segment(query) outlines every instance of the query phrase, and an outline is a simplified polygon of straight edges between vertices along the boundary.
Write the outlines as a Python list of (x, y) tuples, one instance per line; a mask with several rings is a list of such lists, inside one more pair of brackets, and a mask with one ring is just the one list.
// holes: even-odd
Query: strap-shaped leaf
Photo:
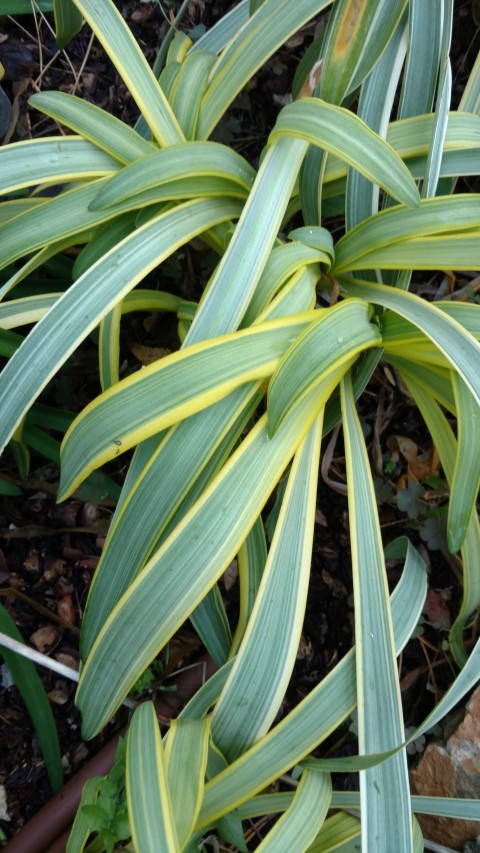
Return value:
[(243, 327), (249, 325), (256, 320), (259, 314), (270, 302), (277, 292), (292, 275), (303, 266), (322, 262), (329, 269), (333, 255), (333, 243), (329, 234), (331, 247), (327, 245), (325, 251), (307, 245), (303, 242), (296, 240), (290, 243), (283, 244), (273, 249), (268, 259), (253, 296), (242, 322)]
[(381, 337), (378, 327), (369, 322), (370, 309), (367, 303), (360, 300), (348, 300), (330, 308), (321, 309), (317, 312), (318, 317), (292, 344), (281, 360), (272, 377), (268, 392), (268, 407), (269, 429), (272, 436), (287, 413), (295, 408), (304, 397), (314, 392), (317, 383), (321, 383), (329, 373), (349, 364), (362, 350), (381, 346)]
[[(234, 556), (315, 417), (318, 400), (308, 398), (281, 426), (272, 440), (268, 438), (265, 416), (261, 419), (201, 497), (150, 560), (119, 602), (102, 628), (83, 669), (77, 697), (82, 713), (85, 735), (90, 738), (99, 730), (121, 702), (136, 679), (215, 582)], [(135, 629), (130, 632), (130, 642), (119, 656), (118, 637), (123, 634), (126, 619)], [(320, 407), (340, 378), (335, 373), (319, 392)], [(110, 671), (114, 661), (116, 670), (116, 682), (106, 678), (106, 668)], [(96, 685), (102, 684), (102, 691), (91, 692), (92, 679)]]
[(300, 140), (281, 139), (271, 146), (263, 161), (232, 238), (208, 286), (187, 336), (184, 344), (192, 344), (213, 336), (233, 331), (240, 323), (252, 297), (276, 239), (299, 170), (308, 145)]
[[(396, 28), (388, 44), (373, 70), (362, 85), (358, 108), (358, 116), (373, 130), (383, 138), (385, 138), (400, 75), (402, 71), (406, 48), (405, 27), (405, 19)], [(349, 169), (348, 173), (345, 204), (346, 226), (348, 230), (378, 209), (379, 188), (354, 169)], [(328, 64), (322, 73), (321, 82), (327, 84), (323, 79), (324, 74), (328, 69)], [(362, 30), (360, 29), (354, 33), (362, 38)], [(385, 3), (381, 10), (385, 14)]]
[(289, 807), (279, 819), (257, 848), (262, 853), (276, 853), (281, 849), (302, 851), (307, 850), (324, 822), (331, 800), (332, 789), (330, 775), (307, 770), (302, 773), (302, 777)]
[[(355, 671), (355, 652), (352, 650), (309, 695), (268, 734), (218, 776), (207, 784), (198, 826), (208, 825), (224, 812), (237, 807), (241, 803), (261, 790), (307, 755), (327, 737), (351, 712), (356, 702)], [(408, 640), (417, 623), (426, 593), (426, 577), (424, 563), (409, 543), (403, 576), (392, 596), (392, 615), (397, 655)]]
[(0, 148), (0, 191), (4, 194), (26, 187), (46, 183), (64, 183), (100, 177), (114, 173), (119, 167), (118, 161), (109, 154), (101, 150), (87, 140), (74, 136), (30, 140), (14, 143)]
[[(349, 375), (340, 382), (346, 460), (355, 608), (356, 668), (359, 749), (362, 754), (388, 750), (401, 745), (404, 738), (402, 708), (387, 580), (376, 498), (362, 429), (355, 407), (351, 380)], [(386, 850), (393, 835), (398, 851), (410, 853), (412, 842), (408, 775), (405, 751), (400, 751), (386, 763), (361, 773), (360, 780), (362, 811), (362, 847), (366, 850)]]
[(213, 53), (203, 50), (196, 50), (188, 54), (183, 61), (178, 75), (176, 79), (174, 89), (169, 100), (186, 139), (191, 140), (195, 139), (196, 128), (200, 107), (201, 100), (208, 85), (210, 71), (217, 58)]
[(119, 174), (119, 180), (105, 183), (91, 206), (93, 210), (107, 208), (140, 193), (173, 180), (195, 175), (222, 177), (233, 182), (249, 192), (255, 177), (255, 172), (240, 155), (223, 145), (212, 142), (193, 142), (180, 145), (173, 145), (139, 161), (122, 170)]
[(183, 134), (163, 92), (147, 63), (137, 43), (123, 18), (111, 0), (105, 0), (100, 4), (95, 0), (73, 0), (89, 24), (122, 78), (156, 139), (162, 146), (184, 141)]
[(180, 848), (177, 839), (174, 814), (166, 776), (165, 758), (154, 706), (152, 702), (147, 702), (138, 706), (133, 715), (127, 739), (126, 768), (126, 784), (128, 811), (135, 848), (143, 853), (156, 853), (160, 850), (170, 853), (179, 853)]
[(253, 611), (227, 683), (215, 707), (212, 722), (212, 735), (216, 744), (229, 762), (240, 755), (255, 741), (268, 731), (283, 700), (298, 650), (306, 602), (310, 573), (322, 420), (321, 415), (315, 422), (296, 453), (289, 476), (274, 536)]
[(91, 833), (91, 826), (82, 811), (83, 805), (93, 805), (96, 803), (99, 791), (99, 785), (103, 780), (103, 776), (95, 776), (90, 778), (84, 783), (81, 798), (65, 849), (65, 853), (77, 853), (77, 851), (83, 851), (86, 844)]
[[(38, 323), (6, 366), (0, 377), (0, 400), (8, 402), (7, 408), (0, 402), (3, 411), (8, 411), (8, 416), (2, 419), (0, 446), (4, 445), (30, 406), (55, 372), (108, 311), (152, 269), (184, 243), (216, 222), (231, 218), (239, 211), (236, 202), (208, 200), (187, 203), (159, 216), (132, 234), (85, 273), (61, 298), (44, 318)], [(80, 318), (78, 304), (83, 305)]]
[(391, 309), (407, 319), (425, 333), (444, 354), (452, 366), (461, 376), (472, 392), (480, 406), (480, 377), (477, 367), (480, 354), (480, 343), (455, 320), (444, 311), (437, 309), (432, 303), (428, 303), (413, 294), (386, 286), (342, 277), (342, 285), (350, 295), (368, 299), (375, 303)]
[(457, 451), (454, 470), (452, 476), (447, 531), (449, 550), (455, 554), (461, 547), (465, 538), (472, 511), (474, 511), (480, 483), (480, 455), (477, 447), (479, 431), (478, 427), (479, 417), (478, 404), (464, 383), (454, 371), (451, 377), (455, 397), (457, 416)]
[(360, 85), (375, 65), (388, 44), (405, 8), (407, 0), (364, 0), (360, 3), (353, 3), (349, 0), (338, 0), (329, 21), (323, 50), (324, 64), (320, 81), (320, 96), (327, 101), (337, 104), (341, 102), (347, 93)]
[(171, 799), (178, 841), (181, 849), (189, 838), (196, 823), (202, 800), (207, 760), (210, 725), (210, 718), (195, 720), (184, 718), (172, 721), (165, 741), (165, 757), (167, 782)]
[[(183, 500), (191, 491), (206, 467), (226, 440), (228, 451), (233, 446), (260, 399), (255, 385), (239, 389), (224, 400), (179, 424), (165, 435), (154, 437), (138, 446), (122, 493), (122, 500), (113, 520), (90, 590), (82, 625), (81, 644), (81, 656), (85, 658), (105, 621), (122, 595), (144, 565), (167, 525), (181, 508)], [(158, 490), (159, 476), (163, 482), (162, 491)], [(145, 513), (145, 506), (150, 507), (149, 513)]]
[[(97, 147), (102, 149), (122, 163), (128, 163), (153, 153), (157, 149), (154, 145), (144, 139), (130, 127), (106, 111), (89, 102), (78, 97), (61, 92), (39, 92), (30, 97), (29, 104), (64, 125), (70, 128)], [(56, 142), (65, 142), (71, 137), (56, 138)]]
[(61, 496), (69, 494), (88, 473), (146, 438), (211, 405), (226, 396), (238, 386), (268, 377), (289, 345), (314, 319), (314, 311), (291, 320), (278, 320), (188, 347), (155, 362), (117, 384), (86, 407), (66, 434), (63, 445)]
[(80, 30), (83, 24), (83, 18), (81, 14), (75, 6), (72, 0), (53, 0), (53, 8), (55, 20), (56, 40), (57, 47), (59, 50), (65, 47), (69, 42)]
[(0, 328), (5, 329), (13, 329), (26, 325), (36, 323), (54, 304), (61, 297), (62, 293), (53, 293), (40, 296), (23, 297), (23, 298), (0, 303)]
[(338, 812), (326, 820), (316, 838), (308, 848), (307, 853), (332, 853), (337, 850), (337, 853), (348, 853), (348, 846), (355, 850), (354, 844), (358, 843), (361, 830), (360, 821), (358, 818), (345, 812)]
[(233, 657), (238, 649), (239, 644), (243, 636), (254, 606), (260, 583), (267, 559), (267, 550), (262, 516), (259, 516), (241, 547), (237, 556), (239, 580), (239, 594), (240, 598), (238, 622), (234, 637), (232, 642), (230, 656)]
[[(261, 66), (293, 33), (297, 31), (310, 19), (330, 4), (331, 0), (297, 0), (294, 7), (290, 0), (265, 0), (253, 16), (241, 26), (225, 48), (211, 73), (211, 81), (202, 101), (197, 129), (197, 138), (202, 139), (209, 137), (212, 131), (233, 99)], [(212, 49), (209, 45), (205, 44), (206, 49)]]
[[(437, 269), (441, 268), (440, 260), (435, 266), (435, 258), (439, 257), (442, 241), (448, 237), (451, 241), (457, 233), (478, 230), (480, 226), (480, 195), (463, 195), (440, 197), (422, 200), (419, 207), (412, 209), (401, 206), (384, 210), (375, 214), (355, 227), (339, 240), (335, 248), (335, 260), (332, 271), (334, 276), (346, 271), (371, 268), (388, 264), (390, 251), (390, 266), (402, 267), (408, 265), (410, 243), (423, 238), (434, 237), (439, 238), (433, 245), (434, 253), (429, 254), (430, 268)], [(453, 264), (447, 264), (447, 268), (455, 268)], [(381, 263), (376, 263), (377, 258), (381, 259)], [(461, 241), (464, 235), (458, 235)]]
[(318, 98), (304, 98), (285, 107), (278, 116), (277, 121), (269, 139), (273, 141), (280, 136), (295, 136), (338, 156), (374, 183), (378, 184), (397, 200), (414, 207), (420, 202), (416, 185), (409, 171), (391, 146), (369, 128), (362, 120), (346, 109), (326, 103)]
[[(432, 133), (434, 117), (430, 115), (422, 115), (389, 123), (387, 131), (387, 140), (401, 158), (408, 161), (412, 158), (423, 156), (427, 157)], [(475, 150), (480, 145), (480, 117), (469, 113), (449, 112), (447, 129), (444, 141), (444, 154), (462, 150)], [(329, 155), (326, 166), (324, 179), (327, 184), (343, 177), (346, 173), (346, 165), (337, 156)]]

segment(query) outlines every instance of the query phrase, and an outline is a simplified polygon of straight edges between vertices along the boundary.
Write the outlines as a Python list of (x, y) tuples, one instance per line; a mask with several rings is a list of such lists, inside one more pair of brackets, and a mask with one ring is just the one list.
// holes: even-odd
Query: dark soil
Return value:
[[(2, 468), (22, 489), (21, 497), (0, 499), (0, 597), (27, 640), (72, 666), (78, 665), (78, 635), (87, 594), (114, 506), (113, 500), (97, 505), (79, 497), (59, 506), (55, 502), (59, 469), (34, 454), (28, 479), (19, 480), (12, 457), (6, 456)], [(397, 507), (397, 491), (408, 466), (403, 455), (395, 455), (395, 437), (406, 437), (418, 445), (418, 455), (432, 453), (431, 440), (418, 413), (381, 366), (362, 401), (360, 411), (369, 438), (385, 543), (406, 532), (430, 565), (430, 591), (424, 624), (401, 656), (401, 681), (406, 725), (416, 727), (443, 694), (455, 672), (446, 641), (448, 628), (458, 611), (461, 589), (457, 564), (443, 546), (441, 509), (447, 497), (441, 471), (432, 470), (439, 482), (424, 495), (424, 511), (411, 519)], [(60, 89), (84, 97), (133, 124), (137, 116), (136, 106), (102, 49), (93, 41), (86, 26), (65, 51), (57, 56), (50, 18), (33, 18), (0, 19), (0, 60), (7, 71), (2, 85), (14, 109), (4, 135), (7, 142), (58, 132), (54, 123), (27, 107), (27, 97), (36, 90)], [(346, 497), (320, 479), (316, 531), (308, 605), (297, 662), (282, 713), (293, 707), (324, 677), (351, 647), (353, 640), (352, 586)], [(0, 820), (7, 841), (52, 796), (34, 729), (17, 690), (3, 667), (0, 682), (0, 784), (6, 788), (8, 820)], [(283, 95), (288, 93), (295, 66), (313, 36), (315, 24), (310, 25), (273, 57), (240, 96), (217, 133), (225, 142), (234, 135), (243, 154), (254, 163), (274, 122)], [(42, 669), (41, 674), (50, 697), (58, 729), (66, 779), (128, 721), (128, 712), (123, 709), (101, 735), (87, 744), (81, 740), (79, 715), (74, 704), (74, 684)], [(99, 392), (95, 347), (87, 343), (49, 390), (44, 400), (77, 411)], [(151, 64), (168, 28), (159, 5), (117, 1)], [(470, 2), (458, 3), (453, 50), (455, 107), (475, 58)], [(123, 342), (124, 370), (134, 369), (133, 344), (164, 347), (169, 328), (133, 316), (126, 325)], [(192, 0), (184, 28), (210, 26), (234, 3)], [(177, 639), (176, 668), (197, 660), (202, 651), (188, 625)], [(355, 750), (355, 737), (346, 725), (323, 745), (322, 754), (347, 754)], [(202, 281), (184, 273), (172, 268), (172, 276), (190, 298), (198, 298)], [(439, 547), (429, 551), (424, 541), (426, 512), (437, 512)], [(341, 436), (328, 474), (331, 482), (345, 483)], [(235, 587), (224, 588), (228, 611), (234, 627), (236, 610)], [(432, 294), (444, 283), (439, 275), (430, 281), (421, 278), (415, 286)], [(389, 579), (394, 588), (402, 566), (388, 563)], [(121, 485), (125, 468), (116, 465), (107, 472)], [(355, 776), (336, 778), (336, 787), (355, 785)], [(478, 631), (478, 619), (470, 630), (472, 643)], [(462, 276), (454, 286), (461, 289), (468, 281)], [(164, 3), (169, 9), (180, 4)]]

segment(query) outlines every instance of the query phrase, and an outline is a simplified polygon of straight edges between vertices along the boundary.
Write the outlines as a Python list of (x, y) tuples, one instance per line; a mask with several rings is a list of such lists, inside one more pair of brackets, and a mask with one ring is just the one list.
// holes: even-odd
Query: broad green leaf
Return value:
[(320, 81), (320, 97), (331, 103), (338, 104), (342, 102), (346, 94), (360, 85), (379, 59), (393, 34), (408, 0), (361, 0), (357, 3), (350, 0), (338, 0), (331, 15), (327, 28), (323, 51), (324, 64)]
[(123, 380), (84, 408), (65, 436), (62, 453), (62, 478), (59, 496), (66, 497), (89, 472), (152, 435), (206, 408), (231, 393), (236, 387), (269, 377), (292, 339), (296, 339), (315, 318), (314, 311), (295, 318), (276, 320), (184, 348), (157, 361)]
[(307, 396), (312, 394), (317, 384), (321, 384), (331, 371), (336, 372), (341, 368), (343, 373), (353, 360), (362, 350), (381, 346), (381, 337), (378, 327), (369, 322), (370, 309), (367, 303), (360, 300), (348, 300), (333, 307), (318, 310), (316, 318), (305, 330), (301, 332), (280, 361), (273, 374), (268, 391), (268, 407), (269, 431), (272, 436), (287, 413), (292, 410)]
[(480, 479), (480, 460), (478, 452), (479, 420), (480, 415), (478, 404), (464, 383), (454, 371), (451, 375), (457, 414), (457, 453), (451, 483), (447, 532), (450, 553), (456, 553), (461, 547), (465, 538), (472, 513), (476, 511), (476, 501), (478, 494)]
[(161, 150), (149, 157), (145, 157), (119, 172), (118, 181), (105, 183), (91, 205), (91, 209), (104, 209), (162, 184), (188, 176), (222, 177), (237, 184), (248, 193), (252, 186), (256, 173), (243, 158), (232, 150), (221, 144), (212, 142), (192, 142), (179, 145), (173, 145)]
[(81, 30), (83, 23), (83, 17), (74, 4), (72, 0), (53, 0), (53, 7), (55, 23), (56, 41), (57, 48), (60, 50), (65, 47), (76, 34)]
[[(293, 5), (291, 0), (265, 0), (255, 14), (245, 22), (231, 39), (211, 71), (210, 84), (202, 100), (196, 134), (200, 140), (208, 137), (234, 98), (262, 65), (292, 34), (296, 32), (315, 15), (319, 13), (330, 4), (331, 0), (299, 0)], [(204, 44), (206, 48), (212, 50), (210, 44)]]
[(93, 30), (126, 85), (158, 143), (162, 146), (184, 141), (183, 134), (169, 105), (142, 52), (122, 16), (110, 0), (105, 0), (100, 4), (94, 0), (74, 0), (75, 4)]
[(33, 208), (45, 203), (46, 199), (41, 197), (30, 197), (26, 198), (16, 199), (0, 202), (0, 225), (2, 226), (11, 219), (20, 214)]
[(268, 731), (283, 700), (298, 650), (306, 603), (311, 562), (322, 424), (322, 417), (318, 417), (295, 455), (274, 536), (253, 610), (228, 680), (214, 710), (212, 721), (212, 735), (215, 743), (229, 762), (236, 758)]
[[(159, 216), (135, 232), (99, 261), (74, 283), (49, 312), (35, 327), (4, 369), (0, 377), (0, 400), (7, 401), (9, 417), (3, 419), (0, 446), (4, 446), (25, 413), (49, 380), (79, 344), (109, 311), (151, 270), (183, 244), (215, 222), (230, 218), (238, 211), (237, 203), (202, 200), (187, 203)], [(81, 318), (78, 311), (79, 302), (82, 306)]]
[(0, 148), (0, 191), (4, 194), (13, 192), (25, 187), (47, 183), (67, 183), (73, 181), (81, 181), (113, 174), (119, 167), (119, 162), (87, 140), (75, 136), (67, 137), (47, 138), (14, 143)]
[[(38, 92), (29, 98), (29, 104), (57, 121), (73, 130), (86, 140), (107, 153), (122, 163), (128, 163), (155, 152), (156, 148), (153, 144), (145, 140), (126, 124), (104, 110), (89, 102), (78, 97), (61, 92)], [(71, 137), (58, 137), (56, 141), (67, 142)]]
[[(113, 610), (100, 632), (83, 669), (76, 701), (82, 710), (85, 737), (92, 737), (105, 723), (121, 702), (136, 679), (215, 582), (234, 556), (315, 417), (315, 411), (330, 394), (339, 378), (337, 373), (318, 392), (319, 402), (308, 399), (282, 424), (273, 439), (268, 438), (265, 415), (260, 420), (200, 498), (153, 556)], [(128, 649), (124, 645), (120, 656), (119, 636), (124, 634), (125, 619), (136, 629), (131, 631)], [(113, 665), (117, 674), (114, 683), (106, 675)], [(91, 692), (91, 682), (102, 685), (102, 691)]]
[(305, 851), (317, 834), (325, 819), (330, 803), (332, 790), (330, 775), (307, 770), (303, 772), (300, 782), (293, 797), (291, 804), (257, 847), (260, 853), (278, 853), (279, 849)]
[[(208, 824), (226, 811), (234, 808), (261, 790), (301, 760), (320, 744), (352, 711), (356, 701), (355, 672), (355, 653), (352, 649), (306, 698), (260, 741), (224, 771), (207, 784), (199, 819), (198, 828)], [(426, 576), (423, 562), (409, 543), (406, 563), (402, 577), (392, 597), (392, 613), (397, 655), (408, 640), (417, 623), (426, 593)]]
[[(56, 726), (51, 707), (42, 682), (32, 661), (0, 645), (0, 655), (4, 660), (10, 671), (19, 692), (27, 708), (39, 740), (49, 780), (54, 793), (63, 787), (63, 774), (60, 747)], [(3, 633), (16, 640), (23, 643), (23, 638), (15, 623), (5, 608), (0, 603), (0, 629)]]
[(202, 799), (207, 759), (210, 724), (209, 717), (197, 720), (185, 719), (172, 720), (165, 741), (165, 749), (166, 779), (171, 799), (177, 838), (181, 849), (189, 838), (196, 823)]
[[(448, 241), (450, 253), (455, 250), (455, 239), (462, 243), (464, 235), (457, 232), (474, 233), (480, 227), (480, 196), (471, 194), (423, 199), (416, 209), (397, 206), (377, 213), (360, 223), (339, 240), (335, 248), (335, 260), (332, 271), (333, 277), (347, 271), (383, 266), (411, 268), (415, 265), (410, 259), (411, 246), (421, 242), (428, 254), (419, 260), (423, 268), (442, 269), (441, 258), (442, 241)], [(424, 238), (433, 237), (430, 250)], [(452, 268), (453, 264), (446, 264), (444, 268)]]
[(126, 775), (127, 805), (135, 849), (147, 853), (156, 853), (160, 850), (166, 853), (179, 853), (180, 848), (177, 840), (175, 820), (169, 789), (167, 783), (164, 753), (153, 702), (147, 702), (138, 706), (133, 715), (127, 739)]
[[(341, 381), (341, 390), (350, 522), (355, 617), (357, 702), (358, 706), (359, 750), (361, 755), (391, 749), (401, 744), (404, 737), (401, 699), (396, 660), (394, 636), (377, 504), (363, 432), (355, 407), (351, 379), (347, 377)], [(362, 848), (366, 851), (382, 851), (389, 848), (389, 838), (395, 837), (398, 851), (409, 853), (412, 844), (408, 773), (405, 752), (401, 751), (386, 763), (360, 773), (360, 784), (362, 811)]]
[(374, 183), (378, 184), (394, 197), (408, 205), (415, 207), (419, 202), (418, 190), (410, 172), (390, 145), (370, 129), (362, 120), (346, 109), (326, 103), (318, 98), (304, 98), (285, 107), (279, 115), (269, 140), (274, 141), (281, 136), (292, 136), (306, 141), (336, 155)]
[(391, 309), (407, 319), (427, 335), (442, 352), (467, 385), (480, 406), (480, 380), (477, 367), (480, 350), (480, 344), (461, 325), (444, 311), (437, 309), (433, 303), (428, 303), (413, 294), (382, 285), (365, 282), (342, 277), (341, 284), (349, 295), (357, 296)]

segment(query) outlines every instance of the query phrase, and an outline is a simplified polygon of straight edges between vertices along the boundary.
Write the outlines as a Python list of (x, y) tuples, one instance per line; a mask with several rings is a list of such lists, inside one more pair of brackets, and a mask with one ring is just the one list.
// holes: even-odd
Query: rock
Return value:
[[(480, 798), (480, 686), (473, 694), (467, 706), (465, 718), (445, 745), (433, 744), (428, 746), (417, 768), (410, 773), (412, 794), (456, 798)], [(458, 850), (468, 841), (475, 839), (480, 832), (480, 822), (474, 821), (456, 820), (448, 818), (418, 815), (418, 819), (425, 837), (430, 840)]]

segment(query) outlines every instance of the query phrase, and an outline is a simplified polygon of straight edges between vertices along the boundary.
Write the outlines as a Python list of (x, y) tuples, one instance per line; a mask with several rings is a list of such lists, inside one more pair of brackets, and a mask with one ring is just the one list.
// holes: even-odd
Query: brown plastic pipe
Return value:
[[(3, 853), (64, 853), (70, 827), (81, 799), (83, 785), (90, 777), (107, 775), (113, 765), (120, 732), (111, 740), (79, 771), (66, 784), (32, 819), (27, 822), (3, 849)], [(163, 693), (155, 703), (158, 716), (165, 719), (176, 716), (186, 702), (217, 669), (215, 662), (206, 654), (200, 660), (198, 664), (185, 670), (171, 680), (177, 687), (176, 693)]]

